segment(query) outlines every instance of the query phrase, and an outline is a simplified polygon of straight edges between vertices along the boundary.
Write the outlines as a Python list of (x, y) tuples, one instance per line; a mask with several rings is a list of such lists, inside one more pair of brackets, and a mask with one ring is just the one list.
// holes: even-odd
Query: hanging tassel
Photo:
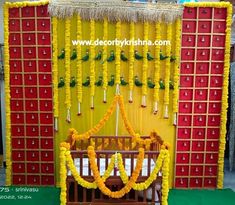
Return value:
[(58, 131), (58, 118), (56, 116), (54, 119), (54, 129), (57, 133)]
[(91, 109), (94, 109), (94, 96), (91, 96)]
[(69, 124), (71, 121), (70, 109), (67, 109), (67, 116), (66, 120)]
[(130, 90), (129, 95), (129, 103), (133, 103), (133, 92), (134, 91)]
[(153, 113), (155, 116), (158, 112), (158, 102), (155, 102), (154, 105)]
[(177, 113), (172, 114), (174, 115), (173, 118), (173, 125), (176, 126), (177, 124)]
[(80, 116), (81, 114), (81, 104), (82, 103), (78, 102), (78, 114), (76, 115)]
[(146, 106), (146, 96), (144, 94), (142, 97), (142, 102), (141, 107), (145, 108)]
[(107, 93), (106, 89), (104, 89), (103, 102), (104, 103), (108, 102), (107, 101)]
[(165, 109), (164, 118), (167, 119), (169, 118), (168, 111), (168, 105), (165, 105)]

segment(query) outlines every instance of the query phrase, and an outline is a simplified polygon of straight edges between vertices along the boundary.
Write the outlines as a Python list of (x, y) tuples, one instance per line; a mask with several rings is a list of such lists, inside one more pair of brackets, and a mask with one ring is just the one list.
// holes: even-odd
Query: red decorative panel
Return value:
[(48, 15), (47, 6), (27, 6), (20, 8), (9, 8), (9, 39), (10, 71), (10, 92), (11, 98), (10, 103), (11, 113), (12, 157), (12, 181), (13, 185), (55, 185), (54, 172), (54, 143), (52, 90), (52, 64), (51, 59), (52, 55), (51, 34), (51, 17)]

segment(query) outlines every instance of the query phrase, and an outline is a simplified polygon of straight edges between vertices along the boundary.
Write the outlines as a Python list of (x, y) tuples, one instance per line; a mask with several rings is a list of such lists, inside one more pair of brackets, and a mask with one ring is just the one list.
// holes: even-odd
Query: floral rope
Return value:
[[(116, 69), (116, 75), (115, 82), (118, 86), (120, 83), (120, 67), (121, 63), (120, 60), (121, 48), (119, 44), (117, 44), (116, 47), (116, 63), (115, 61)], [(119, 20), (116, 24), (116, 39), (121, 40), (121, 23)]]
[(71, 106), (71, 99), (70, 84), (70, 80), (71, 76), (70, 72), (70, 52), (71, 48), (70, 41), (70, 32), (71, 24), (70, 19), (66, 19), (65, 22), (65, 92), (66, 98), (65, 96), (65, 101), (67, 112), (67, 116), (66, 118), (67, 122), (71, 122), (71, 116), (70, 112)]
[[(133, 96), (134, 80), (134, 46), (132, 43), (129, 47), (129, 60), (130, 58), (129, 63), (129, 91), (130, 89), (129, 98), (129, 102), (132, 103), (133, 101)], [(134, 42), (135, 36), (135, 24), (136, 23), (132, 22), (130, 24), (130, 40), (133, 40)]]
[(61, 202), (60, 205), (66, 205), (67, 198), (66, 195), (67, 188), (66, 185), (66, 179), (67, 175), (66, 177), (67, 172), (66, 167), (66, 152), (67, 152), (66, 148), (62, 147), (60, 149), (60, 189), (61, 187), (60, 202)]
[(58, 26), (58, 21), (56, 17), (54, 17), (52, 18), (53, 30), (53, 72), (52, 70), (53, 76), (53, 101), (54, 119), (55, 117), (54, 127), (55, 131), (58, 131), (58, 126), (59, 108), (59, 101), (58, 88), (57, 84), (58, 86), (58, 41), (57, 37), (58, 30), (57, 32)]
[[(82, 91), (82, 63), (80, 59), (82, 58), (82, 49), (80, 44), (78, 44), (77, 47), (77, 66), (77, 92), (78, 108), (78, 115), (82, 114), (81, 113), (81, 106), (83, 94)], [(77, 40), (82, 40), (82, 25), (81, 18), (78, 14), (77, 16)]]
[(11, 2), (13, 3), (9, 2), (6, 2), (5, 4), (7, 8), (20, 8), (30, 6), (40, 6), (47, 5), (49, 2), (49, 0), (40, 0), (42, 1), (32, 2), (28, 1), (18, 2)]
[[(160, 85), (159, 86), (160, 71), (161, 67), (160, 66), (160, 45), (157, 44), (155, 47), (155, 54), (156, 58), (155, 60), (154, 81), (155, 86), (154, 89), (154, 106), (153, 113), (156, 114), (157, 114), (158, 110), (159, 97), (159, 93)], [(159, 41), (161, 38), (161, 33), (160, 29), (161, 27), (161, 23), (159, 22), (158, 21), (155, 25), (156, 41)]]

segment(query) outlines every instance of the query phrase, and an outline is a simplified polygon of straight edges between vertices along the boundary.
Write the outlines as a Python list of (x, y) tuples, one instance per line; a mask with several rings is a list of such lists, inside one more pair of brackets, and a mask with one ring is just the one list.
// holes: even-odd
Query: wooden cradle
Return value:
[[(132, 190), (121, 199), (113, 199), (103, 195), (99, 189), (88, 189), (84, 188), (78, 184), (72, 175), (68, 173), (66, 181), (67, 187), (67, 205), (83, 205), (98, 204), (102, 205), (109, 204), (118, 204), (127, 205), (135, 204), (137, 205), (161, 203), (161, 189), (162, 177), (160, 172), (156, 179), (147, 190), (139, 191)], [(132, 144), (132, 137), (126, 136), (120, 136), (116, 137), (112, 136), (93, 136), (88, 140), (88, 144), (92, 143), (96, 150), (97, 164), (100, 171), (101, 166), (105, 166), (105, 170), (107, 167), (111, 156), (117, 152), (122, 154), (123, 162), (125, 165), (129, 164), (130, 173), (132, 173), (135, 167), (135, 160), (138, 154), (138, 146), (131, 150)], [(94, 180), (88, 162), (88, 168), (85, 172), (83, 168), (87, 166), (87, 145), (82, 140), (79, 144), (71, 145), (71, 155), (75, 162), (79, 164), (78, 171), (83, 178), (88, 181), (93, 182)], [(153, 160), (155, 162), (160, 152), (160, 149), (163, 142), (160, 137), (156, 135), (156, 142), (152, 143), (149, 148), (144, 147), (145, 149), (145, 170), (141, 171), (139, 176), (137, 182), (143, 182), (147, 179), (151, 172)], [(112, 175), (107, 179), (105, 183), (107, 187), (114, 191), (120, 190), (124, 185), (120, 177), (117, 170), (114, 170)], [(71, 143), (71, 138), (66, 141)], [(151, 137), (141, 137), (147, 139)], [(126, 164), (125, 161), (129, 161)]]

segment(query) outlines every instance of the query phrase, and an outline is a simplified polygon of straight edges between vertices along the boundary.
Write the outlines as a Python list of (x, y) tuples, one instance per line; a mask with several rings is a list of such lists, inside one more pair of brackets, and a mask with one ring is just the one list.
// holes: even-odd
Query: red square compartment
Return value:
[(23, 44), (26, 45), (35, 45), (36, 44), (35, 35), (34, 33), (24, 33), (23, 36)]
[(199, 101), (203, 101), (207, 100), (208, 89), (207, 91), (207, 89), (195, 89), (195, 98), (194, 96), (195, 100)]
[(23, 19), (22, 22), (22, 28), (23, 32), (25, 32), (30, 31), (35, 32), (35, 20), (33, 19)]
[(53, 151), (41, 151), (41, 160), (44, 161), (53, 161), (53, 157), (54, 159), (53, 155)]
[(221, 63), (219, 62), (213, 63), (212, 61), (211, 66), (211, 73), (214, 74), (221, 74), (222, 76), (224, 69), (224, 64), (222, 61)]
[(189, 62), (185, 62), (181, 63), (181, 68), (180, 73), (183, 74), (194, 74), (194, 63), (192, 62), (193, 63)]
[(218, 162), (218, 153), (206, 153), (206, 163), (209, 164), (217, 164)]
[(175, 187), (178, 188), (187, 188), (188, 186), (188, 178), (176, 178), (175, 181)]
[(191, 135), (191, 128), (178, 128), (178, 137), (177, 135), (178, 139), (189, 139)]
[(48, 16), (48, 12), (47, 5), (43, 5), (45, 6), (37, 6), (36, 8), (36, 12), (38, 17), (44, 17)]
[(204, 142), (205, 141), (200, 141), (196, 140), (198, 141), (193, 141), (192, 144), (192, 151), (204, 151), (204, 145), (205, 147)]
[(31, 126), (26, 126), (26, 136), (33, 137), (39, 136), (39, 130), (38, 126), (34, 126), (30, 125)]
[(11, 123), (14, 124), (24, 124), (24, 114), (22, 113), (11, 113)]
[(46, 175), (48, 176), (42, 176), (41, 179), (42, 180), (41, 183), (43, 185), (54, 185), (55, 184), (54, 180), (54, 176), (50, 176)]
[(20, 31), (20, 20), (16, 19), (9, 19), (9, 31), (12, 32), (16, 32)]
[(183, 17), (185, 19), (196, 19), (197, 15), (197, 8), (187, 7), (184, 8)]
[(51, 70), (51, 61), (49, 60), (40, 60), (39, 58), (38, 62), (39, 72), (51, 72), (52, 68)]
[(26, 123), (29, 124), (38, 124), (39, 120), (38, 119), (38, 113), (26, 113)]
[(219, 149), (219, 141), (218, 140), (216, 141), (207, 141), (206, 144), (206, 151), (213, 151), (217, 152)]
[(182, 37), (182, 47), (195, 47), (195, 40), (196, 36), (194, 35), (189, 35), (183, 34)]
[(221, 36), (223, 35), (213, 35), (213, 42), (212, 43), (213, 47), (223, 47), (224, 49), (225, 45), (225, 35)]
[(15, 161), (25, 161), (25, 152), (21, 150), (13, 150), (12, 153), (12, 160)]
[(179, 105), (179, 112), (182, 113), (192, 113), (192, 103), (188, 102), (180, 102)]
[(27, 163), (27, 173), (39, 173), (39, 164), (37, 163)]
[(189, 89), (180, 89), (180, 100), (190, 100), (188, 101), (192, 100), (193, 94), (193, 90)]
[(25, 89), (25, 97), (28, 98), (37, 98), (37, 88), (35, 87), (25, 87), (24, 91)]
[(20, 8), (9, 8), (8, 12), (9, 10), (9, 18), (15, 18), (13, 19), (18, 18), (19, 18), (19, 12), (20, 14), (19, 9)]
[(207, 165), (205, 168), (205, 176), (217, 176), (217, 166)]
[(32, 138), (28, 138), (27, 137), (26, 142), (27, 149), (39, 149), (39, 139)]
[(191, 115), (179, 115), (178, 120), (178, 126), (191, 126), (191, 122), (192, 118), (191, 120)]
[(211, 21), (199, 21), (198, 24), (198, 33), (211, 33)]
[(39, 47), (38, 50), (38, 55), (39, 59), (51, 59), (51, 47)]
[(193, 84), (194, 80), (193, 76), (185, 76), (181, 75), (180, 80), (180, 87), (193, 87)]
[(17, 85), (21, 86), (23, 84), (22, 75), (20, 74), (10, 74), (10, 85)]
[(195, 102), (194, 105), (194, 113), (206, 113), (207, 111), (207, 103), (201, 102)]
[(38, 19), (37, 22), (37, 27), (38, 31), (50, 31), (51, 30), (50, 27), (51, 27), (50, 18), (46, 19)]
[(190, 167), (192, 168), (191, 169), (190, 172), (191, 176), (202, 176), (203, 174), (203, 166), (194, 165)]
[(36, 60), (35, 62), (35, 60), (24, 60), (24, 72), (37, 72)]
[(208, 118), (208, 122), (207, 122), (209, 126), (220, 126), (220, 115), (209, 115)]
[(25, 147), (25, 139), (23, 138), (13, 138), (11, 139), (12, 143), (12, 149), (24, 149)]
[(53, 137), (53, 126), (40, 126), (40, 132), (41, 136), (48, 137)]
[(190, 149), (190, 141), (180, 140), (178, 140), (177, 143), (177, 151), (189, 151)]
[(194, 60), (195, 56), (195, 49), (183, 48), (181, 50), (181, 60), (184, 61), (185, 60), (186, 61), (190, 60)]
[(194, 127), (193, 132), (192, 138), (195, 139), (205, 139), (205, 128), (195, 128)]
[(39, 97), (44, 99), (47, 98), (51, 99), (52, 97), (52, 88), (50, 87), (40, 87), (39, 90)]
[(27, 157), (27, 161), (39, 161), (39, 152), (37, 151), (27, 151), (26, 155)]
[(25, 59), (29, 59), (36, 58), (36, 48), (34, 47), (24, 47), (23, 50), (23, 55)]
[(22, 72), (22, 64), (20, 60), (10, 60), (10, 72)]
[(225, 53), (224, 55), (224, 49), (213, 49), (212, 52), (212, 60), (219, 61), (224, 61), (224, 57)]
[(40, 176), (36, 175), (28, 175), (27, 178), (27, 184), (32, 185), (39, 185), (40, 183)]
[(24, 173), (25, 171), (25, 164), (23, 163), (12, 163), (12, 169), (13, 173)]
[(27, 7), (23, 7), (21, 10), (22, 14), (22, 17), (34, 17), (35, 15), (35, 7), (33, 6), (28, 7), (30, 6), (25, 6)]
[(44, 173), (54, 173), (54, 164), (52, 163), (42, 163), (41, 166), (41, 172)]
[(23, 88), (21, 87), (12, 87), (10, 88), (11, 98), (23, 98)]
[(208, 87), (208, 81), (209, 79), (208, 78), (210, 77), (206, 76), (196, 76), (196, 80), (195, 85), (197, 87)]
[(214, 21), (213, 30), (214, 33), (220, 33), (218, 34), (225, 33), (226, 27), (226, 21)]
[(40, 124), (52, 124), (53, 122), (53, 114), (51, 113), (40, 113)]
[(10, 103), (11, 111), (23, 111), (23, 106), (24, 108), (23, 104), (23, 100), (11, 100)]
[(53, 143), (53, 138), (41, 138), (41, 149), (53, 149), (54, 148)]
[(40, 110), (43, 111), (52, 111), (52, 101), (50, 100), (40, 100)]
[(187, 176), (189, 173), (189, 167), (188, 166), (178, 165), (176, 167), (176, 176)]
[(220, 135), (220, 128), (208, 128), (207, 131), (207, 139), (219, 139)]
[(202, 187), (202, 178), (190, 178), (190, 187), (193, 188)]
[(199, 164), (203, 163), (204, 158), (204, 154), (202, 153), (192, 153), (191, 156), (191, 163), (195, 164)]
[(223, 83), (223, 76), (211, 76), (210, 82), (210, 86), (213, 87), (222, 87)]
[(39, 74), (39, 84), (42, 85), (51, 85), (52, 83), (52, 75), (50, 74)]
[(220, 89), (214, 89), (210, 90), (210, 100), (219, 101), (221, 101), (222, 95), (222, 90)]
[(26, 86), (31, 85), (37, 85), (37, 74), (25, 74), (24, 77), (24, 83)]
[(38, 45), (51, 45), (51, 38), (50, 33), (38, 33), (37, 35)]
[(16, 185), (25, 185), (26, 184), (25, 175), (13, 175), (13, 179), (11, 180), (13, 180), (13, 184)]
[(12, 45), (20, 45), (21, 44), (21, 40), (20, 33), (10, 33), (9, 36), (9, 43), (10, 47)]
[(38, 111), (38, 101), (36, 100), (25, 100), (25, 110), (28, 111)]
[(10, 55), (10, 59), (20, 59), (22, 55), (21, 54), (21, 48), (19, 47), (10, 47), (9, 49)]
[(177, 154), (176, 159), (176, 163), (179, 164), (188, 164), (189, 162), (189, 153), (177, 153), (176, 156)]
[(198, 14), (199, 19), (211, 19), (212, 17), (212, 8), (210, 7), (202, 7), (204, 8), (199, 8), (199, 16)]
[(217, 181), (216, 178), (205, 178), (204, 181), (204, 187), (207, 188), (216, 188)]
[(210, 57), (210, 50), (208, 49), (198, 49), (197, 52), (197, 60), (200, 61), (208, 61)]
[(202, 47), (205, 48), (210, 46), (211, 36), (209, 35), (198, 35), (197, 45), (198, 47)]
[(195, 33), (196, 31), (196, 21), (191, 21), (193, 20), (189, 21), (184, 20), (182, 24), (182, 32), (185, 33)]
[(227, 8), (214, 8), (214, 19), (226, 19), (227, 15)]
[(25, 135), (24, 132), (24, 126), (18, 125), (12, 125), (11, 128), (11, 135), (16, 137), (20, 136), (24, 136)]
[(209, 103), (209, 113), (214, 113), (219, 114), (221, 111), (221, 103), (219, 102), (213, 102)]
[(194, 120), (193, 125), (196, 126), (205, 126), (206, 124), (206, 116), (204, 115), (196, 115), (195, 117), (194, 115)]

